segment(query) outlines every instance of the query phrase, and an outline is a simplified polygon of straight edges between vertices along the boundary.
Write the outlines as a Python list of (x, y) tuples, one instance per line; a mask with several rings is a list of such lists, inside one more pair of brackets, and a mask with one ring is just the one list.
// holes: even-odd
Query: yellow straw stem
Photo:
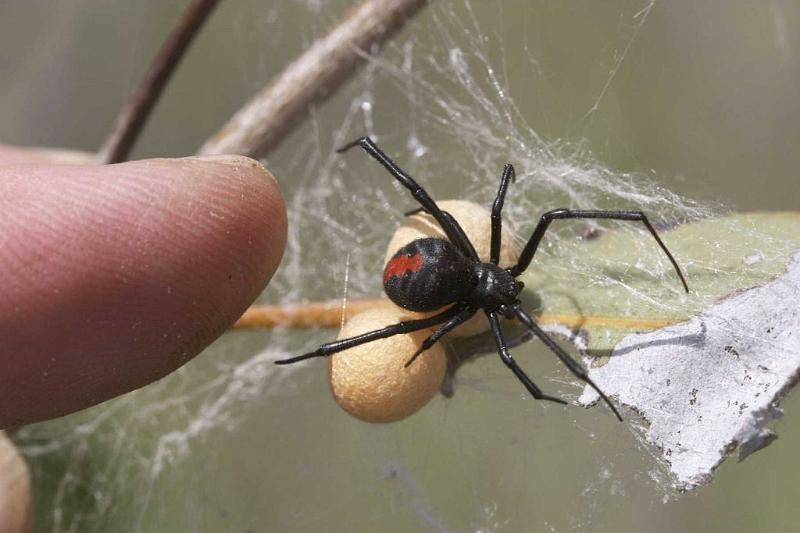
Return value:
[[(345, 304), (340, 300), (332, 300), (294, 304), (272, 305), (255, 305), (250, 307), (233, 326), (234, 329), (268, 329), (277, 327), (298, 328), (332, 328), (341, 326), (343, 320), (368, 309), (390, 304), (387, 299), (348, 299)], [(604, 327), (613, 329), (650, 330), (662, 328), (680, 320), (675, 318), (641, 318), (610, 316), (585, 316), (566, 314), (543, 313), (536, 316), (540, 324), (559, 324), (574, 329), (593, 327)]]

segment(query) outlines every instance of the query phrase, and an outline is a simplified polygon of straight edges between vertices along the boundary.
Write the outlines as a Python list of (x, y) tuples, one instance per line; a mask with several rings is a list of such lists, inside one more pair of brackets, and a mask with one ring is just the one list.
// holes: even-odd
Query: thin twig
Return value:
[(126, 160), (160, 94), (194, 38), (219, 0), (192, 0), (179, 19), (129, 101), (127, 106), (118, 117), (115, 127), (98, 154), (99, 161), (108, 164)]
[[(348, 318), (365, 310), (389, 304), (387, 299), (348, 299), (346, 309), (342, 308), (341, 300), (332, 300), (300, 304), (278, 305), (261, 305), (251, 306), (234, 325), (233, 329), (265, 329), (277, 327), (306, 328), (331, 328), (340, 326), (342, 317)], [(536, 316), (541, 324), (560, 324), (576, 330), (586, 327), (601, 327), (640, 330), (652, 330), (662, 328), (679, 321), (678, 319), (659, 318), (651, 319), (605, 316), (586, 316), (563, 314), (543, 313)]]
[(284, 70), (282, 74), (255, 96), (200, 148), (199, 153), (204, 155), (230, 153), (260, 158), (276, 147), (307, 112), (310, 107), (332, 95), (348, 78), (362, 59), (364, 52), (370, 52), (402, 27), (405, 21), (414, 15), (426, 4), (428, 0), (365, 0), (346, 14), (336, 27)]

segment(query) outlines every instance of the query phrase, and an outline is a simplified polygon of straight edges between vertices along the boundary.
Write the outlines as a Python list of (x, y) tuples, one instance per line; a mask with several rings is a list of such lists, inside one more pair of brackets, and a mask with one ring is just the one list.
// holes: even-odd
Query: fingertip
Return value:
[(0, 236), (4, 237), (0, 260), (0, 334), (5, 343), (0, 355), (0, 427), (28, 423), (76, 411), (154, 381), (184, 364), (233, 324), (264, 288), (279, 265), (286, 242), (286, 210), (276, 179), (254, 159), (235, 157), (156, 159), (105, 166), (0, 166)]
[[(226, 211), (230, 211), (242, 226), (241, 240), (233, 242), (253, 268), (253, 273), (260, 292), (269, 280), (280, 262), (285, 248), (287, 235), (287, 217), (285, 203), (277, 180), (271, 172), (258, 161), (248, 157), (237, 155), (215, 155), (211, 156), (195, 156), (181, 159), (167, 160), (191, 165), (187, 172), (189, 181), (196, 182), (202, 180), (205, 184), (202, 189), (206, 195), (204, 201), (211, 206), (215, 205)], [(225, 235), (217, 234), (221, 238), (227, 238), (227, 229)]]

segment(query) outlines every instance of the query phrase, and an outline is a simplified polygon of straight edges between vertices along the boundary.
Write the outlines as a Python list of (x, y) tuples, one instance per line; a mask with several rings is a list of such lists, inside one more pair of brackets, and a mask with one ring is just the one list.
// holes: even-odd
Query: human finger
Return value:
[(257, 162), (244, 157), (224, 156), (212, 158), (159, 159), (104, 166), (0, 165), (0, 340), (0, 429), (73, 412), (150, 383), (185, 363), (226, 330), (257, 296), (276, 270), (285, 246), (286, 228), (285, 207), (275, 179)]

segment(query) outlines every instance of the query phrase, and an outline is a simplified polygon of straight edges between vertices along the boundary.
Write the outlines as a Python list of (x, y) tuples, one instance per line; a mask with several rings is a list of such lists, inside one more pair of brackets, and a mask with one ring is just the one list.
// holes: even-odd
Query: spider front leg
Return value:
[(641, 221), (656, 241), (668, 258), (680, 279), (686, 292), (689, 292), (688, 284), (677, 262), (664, 243), (644, 213), (640, 211), (620, 211), (557, 209), (543, 214), (530, 239), (520, 255), (517, 265), (508, 270), (515, 277), (527, 269), (546, 231), (553, 220), (562, 219), (603, 219), (620, 220)]
[(512, 370), (512, 371), (534, 398), (538, 400), (545, 400), (567, 405), (567, 402), (559, 398), (553, 396), (545, 395), (525, 373), (518, 365), (509, 352), (499, 324), (497, 313), (493, 311), (486, 311), (496, 342), (499, 354), (505, 365)]
[(594, 389), (610, 408), (618, 419), (622, 422), (623, 420), (617, 409), (610, 400), (589, 377), (583, 366), (574, 359), (537, 325), (534, 320), (518, 306), (511, 309), (516, 317), (555, 354), (570, 371), (574, 375), (586, 383)]
[(335, 151), (342, 153), (358, 145), (378, 162), (405, 187), (410, 191), (412, 195), (422, 207), (427, 212), (437, 221), (444, 231), (450, 242), (460, 249), (466, 256), (474, 260), (479, 261), (477, 253), (459, 223), (451, 216), (441, 210), (425, 189), (418, 184), (414, 179), (405, 172), (393, 161), (368, 137), (363, 137), (350, 142)]
[(515, 181), (515, 171), (513, 165), (506, 164), (503, 171), (498, 192), (494, 201), (491, 216), (491, 234), (490, 257), (490, 262), (495, 265), (499, 262), (502, 234), (502, 221), (501, 214), (509, 183), (509, 181)]
[(303, 355), (276, 361), (275, 364), (282, 365), (290, 364), (315, 357), (326, 357), (353, 347), (380, 339), (424, 329), (447, 321), (461, 309), (452, 307), (436, 315), (421, 319), (405, 321), (353, 337), (335, 341), (321, 345), (318, 349)]

